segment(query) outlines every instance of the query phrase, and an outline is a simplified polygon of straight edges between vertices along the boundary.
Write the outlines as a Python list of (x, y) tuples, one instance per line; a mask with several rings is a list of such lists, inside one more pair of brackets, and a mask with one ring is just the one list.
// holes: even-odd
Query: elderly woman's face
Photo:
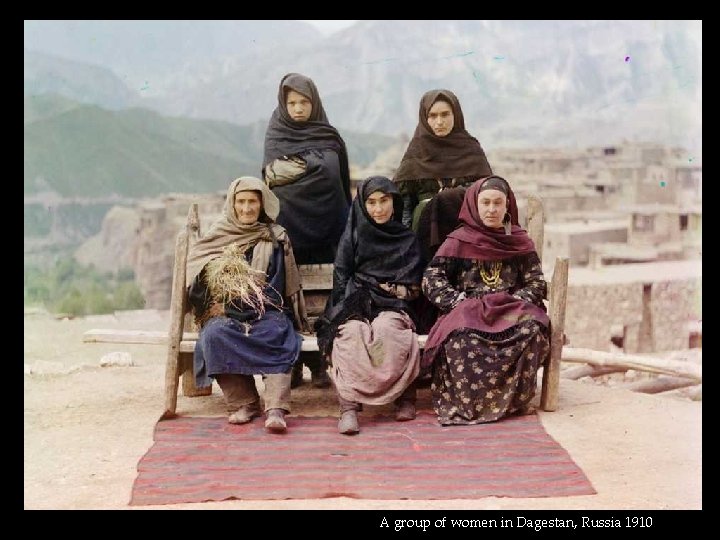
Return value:
[(433, 104), (428, 113), (427, 121), (436, 136), (443, 137), (448, 135), (452, 130), (454, 126), (454, 116), (452, 108), (448, 102), (442, 100), (438, 100)]
[(305, 122), (310, 118), (312, 111), (312, 103), (308, 97), (293, 90), (288, 90), (286, 97), (286, 104), (288, 112), (292, 119), (299, 122)]
[(394, 208), (392, 195), (380, 191), (376, 191), (369, 195), (365, 202), (365, 205), (369, 215), (377, 224), (383, 224), (389, 221), (392, 217)]
[(256, 191), (240, 191), (235, 194), (234, 209), (236, 216), (242, 225), (251, 225), (258, 221), (262, 207), (261, 195)]
[(504, 192), (493, 189), (481, 190), (478, 196), (478, 211), (483, 224), (488, 227), (495, 228), (499, 228), (503, 226), (503, 221), (507, 208), (507, 198)]

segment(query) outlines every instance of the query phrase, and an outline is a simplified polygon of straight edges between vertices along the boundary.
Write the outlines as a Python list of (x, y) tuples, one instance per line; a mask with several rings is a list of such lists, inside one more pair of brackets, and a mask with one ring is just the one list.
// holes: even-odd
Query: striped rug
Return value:
[(304, 499), (338, 497), (342, 496), (361, 499), (473, 499), (491, 496), (504, 497), (551, 497), (596, 494), (590, 482), (564, 449), (547, 434), (536, 415), (508, 418), (496, 423), (470, 426), (439, 426), (434, 414), (421, 412), (416, 420), (400, 423), (387, 416), (361, 417), (361, 433), (355, 437), (337, 434), (337, 417), (288, 417), (288, 431), (285, 435), (269, 434), (264, 430), (262, 418), (241, 426), (228, 424), (225, 417), (183, 417), (158, 423), (155, 429), (154, 444), (138, 464), (138, 474), (133, 487), (130, 505), (152, 505), (237, 499)]

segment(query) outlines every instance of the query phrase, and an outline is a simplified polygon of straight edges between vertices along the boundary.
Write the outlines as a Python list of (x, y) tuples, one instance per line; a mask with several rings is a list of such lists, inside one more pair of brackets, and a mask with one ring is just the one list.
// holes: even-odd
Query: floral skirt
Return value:
[(452, 333), (441, 347), (435, 360), (431, 389), (433, 406), (442, 425), (483, 423), (496, 421), (505, 416), (519, 412), (530, 403), (535, 394), (537, 382), (537, 371), (549, 353), (549, 341), (546, 329), (535, 320), (527, 320), (496, 335), (476, 330), (462, 329)]

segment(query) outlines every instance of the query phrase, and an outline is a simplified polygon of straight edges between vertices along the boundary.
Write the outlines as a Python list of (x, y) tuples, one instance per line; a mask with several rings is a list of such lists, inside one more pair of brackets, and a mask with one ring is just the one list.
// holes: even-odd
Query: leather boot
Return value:
[(359, 433), (359, 426), (357, 414), (356, 410), (349, 410), (342, 412), (338, 424), (338, 430), (340, 434), (352, 435)]
[(338, 395), (338, 399), (340, 406), (340, 411), (341, 415), (338, 424), (338, 431), (342, 434), (351, 435), (359, 433), (359, 425), (357, 412), (362, 409), (362, 405), (359, 403), (347, 400)]
[(415, 406), (417, 393), (415, 383), (412, 383), (403, 393), (400, 397), (395, 400), (395, 404), (396, 408), (395, 413), (395, 417), (396, 421), (408, 421), (416, 418), (416, 408)]
[(268, 410), (266, 419), (265, 424), (265, 428), (269, 431), (275, 433), (283, 433), (287, 430), (287, 425), (284, 417), (286, 412), (282, 409), (275, 408)]

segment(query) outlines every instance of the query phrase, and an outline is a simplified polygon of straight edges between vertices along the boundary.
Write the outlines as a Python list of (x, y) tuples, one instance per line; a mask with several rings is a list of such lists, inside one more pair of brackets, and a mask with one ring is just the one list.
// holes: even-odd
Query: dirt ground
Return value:
[[(168, 329), (164, 313), (149, 311), (73, 320), (57, 320), (46, 314), (26, 313), (24, 331), (24, 509), (135, 509), (128, 506), (138, 461), (151, 446), (154, 427), (163, 408), (165, 350), (163, 346), (82, 343), (82, 333), (90, 328)], [(661, 396), (644, 394), (562, 379), (559, 410), (551, 413), (538, 412), (546, 431), (565, 448), (589, 478), (597, 495), (555, 498), (485, 498), (473, 500), (362, 500), (343, 498), (263, 501), (251, 500), (144, 507), (156, 509), (293, 509), (550, 510), (649, 510), (702, 508), (702, 403)], [(337, 405), (332, 391), (315, 389), (306, 384), (293, 392), (293, 415), (337, 415)], [(224, 415), (224, 404), (217, 386), (211, 396), (196, 398), (178, 397), (178, 413), (190, 415)], [(134, 366), (100, 368), (100, 358), (111, 352), (130, 352)], [(388, 412), (381, 408), (366, 407), (364, 415)], [(420, 393), (420, 400), (429, 400), (427, 389)], [(288, 426), (292, 432), (292, 414)]]

